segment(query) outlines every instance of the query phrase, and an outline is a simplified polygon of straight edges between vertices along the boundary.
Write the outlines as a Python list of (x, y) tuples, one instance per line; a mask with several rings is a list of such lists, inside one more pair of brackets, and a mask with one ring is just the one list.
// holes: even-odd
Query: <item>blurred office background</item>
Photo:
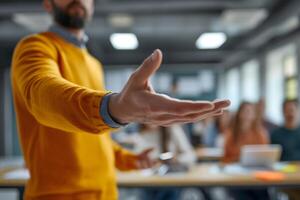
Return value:
[[(216, 98), (227, 98), (231, 100), (230, 113), (236, 112), (241, 102), (246, 101), (257, 103), (261, 98), (265, 100), (266, 110), (265, 114), (267, 119), (274, 124), (279, 125), (283, 123), (281, 104), (285, 98), (293, 99), (298, 97), (299, 92), (300, 31), (299, 21), (300, 7), (300, 0), (159, 0), (97, 0), (94, 19), (87, 27), (87, 32), (90, 38), (88, 45), (88, 50), (103, 63), (107, 89), (119, 92), (129, 76), (148, 55), (156, 48), (160, 48), (164, 54), (164, 59), (162, 67), (152, 79), (152, 83), (157, 91), (181, 98), (192, 99), (212, 100)], [(18, 141), (16, 124), (10, 85), (10, 70), (12, 54), (15, 46), (20, 39), (29, 34), (47, 30), (52, 20), (44, 11), (39, 0), (0, 0), (0, 7), (0, 157), (22, 156)], [(183, 128), (194, 148), (204, 146), (195, 133), (199, 129), (199, 125), (185, 125)], [(134, 132), (139, 131), (138, 125), (132, 125), (123, 132)]]

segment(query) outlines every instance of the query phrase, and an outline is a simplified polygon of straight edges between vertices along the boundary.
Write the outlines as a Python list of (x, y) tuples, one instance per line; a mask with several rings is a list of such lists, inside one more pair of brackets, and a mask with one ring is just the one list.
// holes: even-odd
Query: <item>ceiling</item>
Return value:
[[(162, 0), (97, 0), (94, 20), (88, 25), (87, 30), (90, 37), (89, 50), (95, 55), (106, 65), (126, 66), (139, 64), (142, 60), (156, 48), (160, 48), (164, 53), (164, 64), (197, 64), (210, 67), (222, 66), (236, 60), (239, 56), (244, 55), (248, 52), (259, 47), (280, 33), (284, 33), (298, 26), (298, 16), (300, 12), (300, 0)], [(51, 22), (51, 18), (45, 13), (41, 5), (41, 0), (20, 0), (0, 0), (0, 50), (9, 52), (5, 55), (10, 55), (14, 45), (24, 35), (45, 30)], [(198, 37), (205, 32), (225, 32), (228, 38), (226, 42), (221, 48), (214, 50), (200, 50), (196, 48), (195, 43)], [(135, 33), (139, 41), (139, 47), (135, 50), (115, 50), (109, 42), (110, 35), (117, 32), (124, 32)]]

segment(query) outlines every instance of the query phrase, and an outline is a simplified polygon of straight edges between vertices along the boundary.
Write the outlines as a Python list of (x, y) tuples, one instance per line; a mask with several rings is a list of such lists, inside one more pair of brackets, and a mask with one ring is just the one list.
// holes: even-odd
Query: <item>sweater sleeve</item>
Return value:
[(81, 131), (91, 133), (100, 133), (111, 129), (103, 121), (99, 113), (99, 107), (101, 103), (102, 97), (108, 93), (107, 91), (97, 91), (77, 85), (63, 78), (61, 74), (57, 63), (58, 57), (57, 51), (54, 45), (46, 38), (40, 35), (35, 35), (24, 39), (17, 46), (14, 53), (12, 67), (12, 77), (15, 89), (24, 102), (27, 109), (34, 117), (37, 121), (45, 126), (62, 130), (68, 132), (74, 132)]
[(114, 141), (112, 141), (113, 143), (113, 147), (115, 158), (115, 164), (116, 168), (122, 171), (127, 171), (136, 169), (137, 156), (133, 153), (123, 148), (118, 144)]

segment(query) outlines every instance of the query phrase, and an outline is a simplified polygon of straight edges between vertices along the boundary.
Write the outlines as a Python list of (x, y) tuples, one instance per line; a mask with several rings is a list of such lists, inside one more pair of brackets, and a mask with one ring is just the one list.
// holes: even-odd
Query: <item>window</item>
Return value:
[(279, 124), (283, 123), (282, 107), (282, 103), (285, 97), (289, 95), (294, 96), (296, 92), (295, 89), (298, 86), (295, 86), (295, 80), (287, 78), (291, 75), (295, 74), (295, 62), (296, 54), (296, 50), (295, 45), (287, 45), (287, 46), (277, 49), (271, 52), (267, 55), (266, 78), (266, 112), (268, 119), (275, 123)]
[(231, 100), (231, 104), (230, 109), (233, 111), (237, 110), (238, 106), (239, 108), (240, 100), (239, 96), (240, 84), (239, 85), (240, 78), (239, 69), (237, 68), (231, 68), (226, 74), (225, 85), (226, 97), (230, 99)]
[(225, 74), (222, 70), (222, 72), (218, 74), (218, 81), (217, 96), (219, 99), (228, 98), (227, 96), (226, 98), (226, 89), (225, 85), (226, 83), (225, 77), (226, 79)]
[(255, 60), (253, 60), (246, 63), (242, 66), (241, 73), (241, 99), (245, 101), (256, 102), (259, 100), (260, 94), (260, 89), (259, 70), (259, 63)]
[(285, 79), (285, 98), (292, 99), (294, 99), (298, 97), (298, 82), (297, 71), (296, 55), (291, 53), (292, 54), (287, 54), (283, 59), (283, 67)]

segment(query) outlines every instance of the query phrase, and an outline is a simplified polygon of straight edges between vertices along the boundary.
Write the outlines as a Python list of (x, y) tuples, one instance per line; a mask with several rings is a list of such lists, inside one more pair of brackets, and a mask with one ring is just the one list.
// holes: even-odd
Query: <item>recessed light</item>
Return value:
[(227, 37), (225, 33), (221, 32), (215, 32), (211, 33), (204, 33), (201, 35), (199, 37), (196, 42), (196, 47), (199, 49), (216, 49), (220, 47), (224, 44), (227, 39)]
[(132, 50), (137, 49), (139, 44), (138, 45), (138, 40), (135, 34), (131, 33), (113, 33), (110, 37), (110, 41), (112, 45), (115, 49), (122, 50)]

